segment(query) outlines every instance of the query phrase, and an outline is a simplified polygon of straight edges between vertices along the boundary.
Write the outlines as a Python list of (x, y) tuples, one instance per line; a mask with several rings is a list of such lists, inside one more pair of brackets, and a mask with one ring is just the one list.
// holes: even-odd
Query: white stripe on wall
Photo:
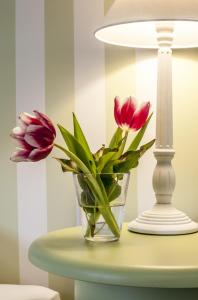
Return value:
[[(34, 108), (44, 112), (45, 103), (44, 52), (44, 0), (16, 0), (16, 107), (17, 115), (23, 111), (31, 112)], [(48, 285), (48, 274), (34, 267), (28, 260), (28, 248), (31, 242), (36, 238), (47, 231), (47, 212), (46, 189), (46, 170), (45, 161), (33, 164), (31, 163), (22, 163), (18, 165), (17, 171), (18, 223), (20, 267), (20, 282), (24, 284), (33, 284)]]
[[(143, 101), (151, 101), (151, 110), (154, 114), (143, 139), (143, 143), (155, 138), (155, 122), (156, 100), (157, 74), (157, 53), (151, 51), (145, 50), (136, 50), (136, 65), (135, 63), (136, 71), (136, 96), (138, 100)], [(152, 185), (152, 181), (153, 171), (156, 164), (156, 161), (151, 150), (142, 157), (139, 165), (137, 169), (137, 186), (138, 208), (138, 213), (151, 208), (155, 199), (153, 190)]]
[(97, 24), (100, 22), (104, 15), (103, 1), (99, 0), (91, 1), (93, 0), (74, 0), (75, 26), (75, 100), (75, 111), (86, 134), (93, 150), (95, 150), (105, 142), (106, 135), (105, 118), (105, 72), (105, 68), (104, 45), (100, 42), (96, 40), (93, 34), (94, 30), (97, 28)]
[(106, 142), (106, 135), (105, 116), (106, 110), (105, 101), (106, 103), (105, 94), (105, 63), (104, 44), (96, 40), (93, 33), (104, 16), (104, 6), (103, 1), (99, 0), (74, 0), (74, 11), (75, 21), (74, 32), (75, 54), (75, 112), (86, 135), (90, 146), (93, 152)]

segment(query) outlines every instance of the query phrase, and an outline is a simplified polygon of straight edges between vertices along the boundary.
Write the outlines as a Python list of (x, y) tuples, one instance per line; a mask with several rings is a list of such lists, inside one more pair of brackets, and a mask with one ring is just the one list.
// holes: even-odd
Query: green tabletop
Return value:
[(120, 241), (107, 243), (98, 243), (88, 242), (84, 240), (80, 227), (69, 228), (52, 232), (40, 238), (33, 242), (29, 250), (29, 257), (32, 263), (42, 269), (55, 274), (62, 276), (76, 279), (81, 281), (101, 283), (116, 285), (142, 287), (185, 288), (191, 288), (198, 287), (198, 233), (176, 236), (156, 236), (139, 234), (128, 232), (125, 225), (123, 228)]

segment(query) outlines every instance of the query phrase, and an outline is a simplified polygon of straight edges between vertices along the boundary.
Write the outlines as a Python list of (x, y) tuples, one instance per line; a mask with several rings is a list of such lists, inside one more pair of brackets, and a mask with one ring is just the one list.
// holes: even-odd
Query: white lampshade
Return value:
[(95, 34), (96, 38), (106, 43), (128, 47), (145, 48), (158, 48), (156, 37), (156, 22), (161, 21), (165, 22), (172, 21), (174, 29), (174, 35), (172, 48), (187, 48), (198, 47), (198, 0), (116, 0), (110, 9), (99, 29), (96, 30)]

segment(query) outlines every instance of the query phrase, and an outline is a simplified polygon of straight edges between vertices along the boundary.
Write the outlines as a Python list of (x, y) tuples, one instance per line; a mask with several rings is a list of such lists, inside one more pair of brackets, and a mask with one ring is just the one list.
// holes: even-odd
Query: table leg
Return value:
[(176, 300), (188, 300), (186, 299), (194, 300), (198, 300), (198, 288), (190, 289), (179, 289), (171, 288), (173, 289), (155, 288), (144, 288), (130, 287), (110, 285), (98, 284), (80, 281), (75, 280), (75, 300), (117, 300)]

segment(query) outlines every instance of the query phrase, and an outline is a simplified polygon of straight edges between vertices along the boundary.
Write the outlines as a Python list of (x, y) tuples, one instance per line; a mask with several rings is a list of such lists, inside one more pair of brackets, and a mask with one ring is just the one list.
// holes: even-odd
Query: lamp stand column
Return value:
[(131, 231), (148, 234), (167, 235), (185, 234), (198, 231), (198, 224), (192, 221), (187, 215), (173, 207), (171, 203), (172, 196), (175, 186), (175, 174), (171, 162), (174, 156), (175, 151), (173, 149), (173, 129), (172, 106), (172, 52), (171, 48), (173, 37), (173, 25), (169, 22), (164, 23), (156, 23), (156, 31), (159, 48), (158, 51), (158, 71), (157, 94), (157, 107), (156, 130), (156, 147), (154, 154), (157, 161), (153, 176), (153, 186), (156, 198), (156, 203), (152, 209), (144, 212), (135, 220), (128, 224), (128, 229)]

